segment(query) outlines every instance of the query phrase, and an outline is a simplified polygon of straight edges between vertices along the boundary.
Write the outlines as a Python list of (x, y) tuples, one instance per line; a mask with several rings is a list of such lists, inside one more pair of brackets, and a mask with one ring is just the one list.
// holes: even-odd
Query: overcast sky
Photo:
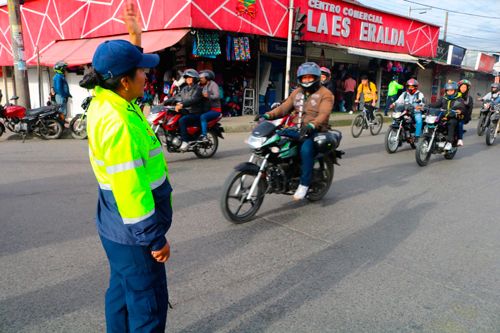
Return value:
[[(446, 40), (459, 46), (469, 49), (479, 50), (500, 53), (500, 0), (476, 0), (472, 1), (468, 0), (411, 0), (414, 2), (441, 8), (472, 14), (495, 17), (498, 19), (477, 17), (448, 12), (448, 30)], [(424, 6), (402, 0), (357, 0), (362, 4), (367, 6), (401, 15), (407, 16), (411, 6), (411, 17), (416, 19), (435, 24), (440, 26), (440, 39), (443, 38), (445, 15), (445, 11), (433, 8), (422, 14)]]

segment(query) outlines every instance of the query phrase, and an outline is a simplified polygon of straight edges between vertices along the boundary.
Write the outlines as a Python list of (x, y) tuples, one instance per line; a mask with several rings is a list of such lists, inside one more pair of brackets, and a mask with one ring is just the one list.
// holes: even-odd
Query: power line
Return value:
[(490, 38), (484, 38), (476, 37), (468, 35), (465, 35), (453, 33), (447, 33), (450, 35), (458, 36), (462, 37), (466, 37), (466, 38), (482, 40), (493, 41), (495, 41)]
[(437, 7), (429, 5), (428, 5), (418, 2), (407, 0), (402, 0), (406, 2), (420, 5), (435, 9), (437, 9), (463, 15), (479, 17), (484, 18), (495, 19), (500, 20), (500, 17), (496, 16), (488, 16), (476, 14), (469, 13), (456, 11), (444, 8)]

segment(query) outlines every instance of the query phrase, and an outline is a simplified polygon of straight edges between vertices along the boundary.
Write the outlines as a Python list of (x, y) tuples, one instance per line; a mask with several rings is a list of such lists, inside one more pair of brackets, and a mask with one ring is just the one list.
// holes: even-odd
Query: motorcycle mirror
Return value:
[(478, 92), (477, 95), (478, 96), (482, 96), (482, 94)]

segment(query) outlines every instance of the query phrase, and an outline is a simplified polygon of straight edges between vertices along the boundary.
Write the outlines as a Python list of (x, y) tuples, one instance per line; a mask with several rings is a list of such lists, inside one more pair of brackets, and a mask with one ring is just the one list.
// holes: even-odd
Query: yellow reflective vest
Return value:
[(114, 92), (97, 86), (87, 114), (87, 127), (90, 162), (99, 186), (98, 206), (96, 219), (98, 231), (101, 236), (121, 244), (147, 246), (154, 250), (160, 249), (166, 244), (165, 235), (171, 224), (172, 212), (170, 198), (172, 190), (168, 177), (168, 169), (161, 145), (135, 101), (129, 102)]

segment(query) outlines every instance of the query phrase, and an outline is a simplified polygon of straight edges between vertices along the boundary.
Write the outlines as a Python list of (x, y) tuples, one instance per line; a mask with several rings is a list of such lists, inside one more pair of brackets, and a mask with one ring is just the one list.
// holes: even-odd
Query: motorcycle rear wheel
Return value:
[(43, 124), (40, 125), (40, 127), (39, 132), (41, 137), (45, 139), (58, 139), (62, 136), (63, 132), (63, 127), (60, 122), (54, 119), (46, 119), (48, 120), (43, 120)]
[(327, 158), (322, 159), (324, 160), (319, 160), (315, 161), (313, 168), (313, 181), (311, 185), (311, 191), (307, 194), (306, 199), (312, 202), (321, 200), (328, 192), (331, 186), (333, 180), (334, 174), (334, 165), (332, 161)]
[(400, 139), (401, 138), (397, 137), (398, 130), (394, 128), (390, 127), (386, 133), (385, 140), (385, 146), (386, 150), (389, 154), (393, 154), (397, 151), (399, 147)]
[(194, 152), (197, 157), (203, 159), (212, 157), (216, 152), (217, 152), (219, 143), (217, 135), (211, 131), (210, 130), (207, 134), (207, 142), (201, 143), (197, 143), (195, 149), (194, 147)]
[(87, 138), (86, 125), (86, 119), (82, 119), (82, 114), (77, 114), (71, 121), (69, 125), (71, 132), (71, 134), (73, 138), (83, 140)]
[(5, 131), (5, 127), (1, 122), (0, 124), (0, 136), (2, 136)]
[[(238, 224), (244, 223), (249, 221), (253, 218), (260, 208), (264, 199), (266, 190), (265, 180), (261, 178), (254, 194), (250, 200), (246, 198), (254, 181), (257, 176), (257, 172), (249, 170), (244, 170), (242, 171), (234, 171), (227, 179), (223, 188), (221, 200), (221, 209), (224, 216), (227, 220), (233, 223)], [(241, 213), (242, 210), (245, 205), (249, 206), (248, 209)]]
[(428, 163), (430, 159), (431, 153), (431, 149), (432, 148), (428, 147), (429, 143), (429, 139), (424, 137), (420, 138), (419, 142), (417, 144), (415, 153), (416, 159), (417, 164), (422, 167), (426, 166)]

